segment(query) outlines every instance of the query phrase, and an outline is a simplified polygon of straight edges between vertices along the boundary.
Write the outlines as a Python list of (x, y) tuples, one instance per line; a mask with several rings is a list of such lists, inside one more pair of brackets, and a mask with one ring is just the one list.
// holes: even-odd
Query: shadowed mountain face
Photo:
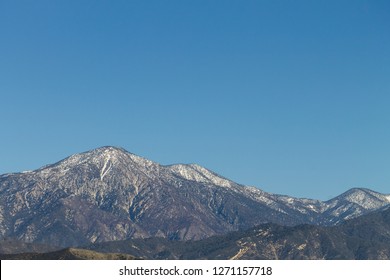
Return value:
[(389, 208), (346, 221), (338, 225), (329, 227), (310, 225), (300, 225), (292, 227), (270, 224), (265, 224), (243, 231), (231, 232), (222, 236), (216, 236), (196, 241), (175, 241), (156, 237), (144, 239), (134, 239), (122, 241), (115, 241), (92, 244), (82, 249), (68, 249), (46, 253), (0, 254), (0, 259), (130, 259), (134, 258), (147, 259), (261, 259), (339, 259), (382, 259), (386, 260), (390, 259), (390, 208)]
[(0, 236), (28, 242), (34, 242), (65, 247), (114, 240), (122, 240), (132, 238), (162, 237), (174, 240), (196, 240), (236, 230), (246, 229), (264, 223), (274, 223), (282, 225), (295, 225), (305, 223), (327, 225), (338, 224), (341, 220), (353, 218), (388, 205), (390, 196), (381, 194), (365, 189), (353, 189), (342, 195), (326, 202), (308, 199), (301, 199), (267, 193), (253, 187), (243, 186), (220, 176), (200, 166), (192, 164), (188, 165), (183, 164), (164, 166), (115, 147), (104, 147), (84, 153), (74, 155), (59, 162), (33, 171), (0, 175)]
[(327, 227), (311, 225), (300, 225), (292, 227), (270, 224), (266, 224), (244, 231), (232, 232), (222, 236), (216, 236), (197, 241), (170, 241), (162, 238), (140, 239), (102, 243), (88, 246), (89, 249), (105, 252), (118, 252), (131, 254), (144, 259), (280, 259), (339, 259), (386, 259), (390, 259), (390, 209), (388, 209), (356, 218), (335, 226)]

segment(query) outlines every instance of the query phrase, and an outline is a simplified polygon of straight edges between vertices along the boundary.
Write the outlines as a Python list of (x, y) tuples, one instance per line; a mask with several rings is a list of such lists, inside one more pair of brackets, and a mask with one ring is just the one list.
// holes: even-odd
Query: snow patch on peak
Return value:
[(175, 165), (168, 166), (169, 169), (177, 175), (185, 179), (198, 182), (214, 184), (214, 185), (226, 187), (231, 187), (236, 184), (231, 181), (203, 167), (196, 164), (179, 164)]
[[(108, 146), (102, 146), (104, 147), (97, 148), (93, 150), (92, 150), (89, 152), (96, 153), (101, 153), (105, 154), (110, 153), (127, 153), (129, 152), (120, 147)], [(88, 151), (87, 153), (89, 153)]]
[(158, 164), (152, 161), (147, 159), (131, 153), (128, 153), (129, 158), (135, 163), (143, 167), (149, 167), (154, 165), (158, 165)]
[(105, 147), (98, 148), (89, 152), (86, 153), (89, 157), (96, 158), (94, 159), (106, 161), (108, 159), (113, 159), (120, 158), (125, 155), (129, 153), (123, 149), (109, 146), (105, 146)]

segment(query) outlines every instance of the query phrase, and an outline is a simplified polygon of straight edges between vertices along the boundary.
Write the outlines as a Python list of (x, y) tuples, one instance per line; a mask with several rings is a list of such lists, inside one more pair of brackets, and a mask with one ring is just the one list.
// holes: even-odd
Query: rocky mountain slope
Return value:
[(311, 224), (330, 225), (338, 224), (343, 220), (359, 216), (390, 204), (390, 196), (365, 189), (353, 189), (329, 201), (303, 199), (267, 193), (257, 188), (240, 185), (198, 165), (190, 164), (183, 164), (164, 166), (115, 147), (104, 147), (71, 156), (57, 163), (45, 166), (37, 170), (20, 173), (6, 174), (0, 176), (0, 237), (64, 247), (77, 246), (90, 243), (133, 238), (163, 237), (173, 240), (196, 240), (237, 230), (244, 230), (259, 224), (272, 223), (283, 225)]

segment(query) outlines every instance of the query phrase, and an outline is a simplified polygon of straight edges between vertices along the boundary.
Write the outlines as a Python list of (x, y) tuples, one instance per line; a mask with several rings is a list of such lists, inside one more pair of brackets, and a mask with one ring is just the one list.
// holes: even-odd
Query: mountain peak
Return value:
[(355, 202), (359, 201), (360, 202), (370, 197), (385, 201), (387, 199), (386, 195), (379, 193), (367, 188), (356, 188), (356, 187), (348, 190), (339, 196), (337, 197), (351, 202)]
[(328, 201), (328, 208), (327, 212), (333, 213), (333, 216), (339, 216), (342, 211), (345, 219), (349, 219), (376, 209), (379, 209), (389, 204), (389, 195), (379, 193), (369, 189), (365, 188), (352, 188), (340, 195)]
[(130, 171), (147, 173), (150, 168), (155, 169), (158, 164), (137, 155), (131, 153), (120, 147), (108, 146), (104, 146), (88, 151), (72, 155), (56, 163), (45, 166), (37, 170), (44, 178), (51, 174), (56, 174), (56, 176), (62, 176), (68, 174), (75, 174), (73, 175), (80, 174), (87, 171), (95, 177), (100, 178), (101, 182), (109, 174), (120, 174), (127, 173)]
[(104, 146), (89, 151), (74, 155), (75, 156), (80, 155), (84, 155), (88, 157), (102, 158), (113, 157), (118, 157), (130, 155), (134, 155), (129, 152), (123, 148), (119, 147), (111, 146)]
[[(128, 151), (121, 147), (111, 146), (103, 146), (94, 149), (90, 151), (89, 152), (93, 152), (98, 153), (117, 152), (125, 153), (129, 153)], [(86, 153), (89, 153), (87, 151)]]

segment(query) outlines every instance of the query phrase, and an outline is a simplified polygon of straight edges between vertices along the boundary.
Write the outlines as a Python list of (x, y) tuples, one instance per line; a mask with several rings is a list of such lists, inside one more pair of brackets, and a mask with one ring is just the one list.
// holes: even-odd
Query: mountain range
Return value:
[(241, 185), (196, 164), (162, 165), (115, 147), (103, 147), (83, 153), (76, 154), (58, 162), (33, 171), (0, 175), (0, 236), (4, 239), (11, 239), (29, 243), (37, 243), (61, 247), (79, 246), (95, 243), (120, 240), (154, 238), (164, 238), (170, 240), (201, 240), (216, 235), (221, 235), (236, 231), (244, 231), (258, 225), (271, 224), (282, 226), (310, 225), (333, 226), (363, 215), (386, 208), (390, 203), (390, 195), (378, 193), (368, 189), (352, 189), (328, 201), (292, 197), (268, 193), (254, 187)]

